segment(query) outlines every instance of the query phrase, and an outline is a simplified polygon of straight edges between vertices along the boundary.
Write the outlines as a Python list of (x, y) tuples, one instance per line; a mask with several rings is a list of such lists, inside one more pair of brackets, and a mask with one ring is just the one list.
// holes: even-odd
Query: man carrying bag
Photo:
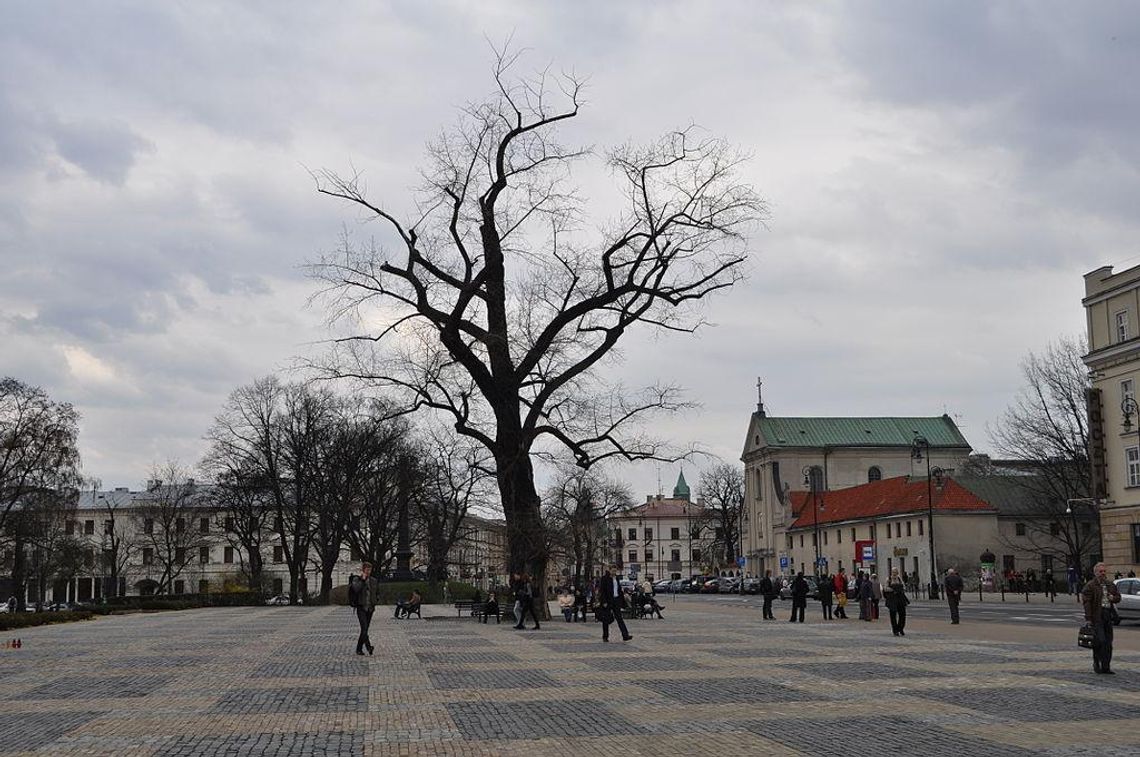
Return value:
[(1095, 673), (1112, 675), (1111, 662), (1113, 651), (1113, 629), (1116, 612), (1114, 605), (1121, 601), (1121, 596), (1115, 584), (1107, 578), (1107, 569), (1105, 563), (1099, 563), (1094, 566), (1094, 576), (1085, 586), (1082, 592), (1082, 597), (1085, 619), (1092, 627), (1094, 638), (1092, 647), (1093, 653), (1093, 668)]

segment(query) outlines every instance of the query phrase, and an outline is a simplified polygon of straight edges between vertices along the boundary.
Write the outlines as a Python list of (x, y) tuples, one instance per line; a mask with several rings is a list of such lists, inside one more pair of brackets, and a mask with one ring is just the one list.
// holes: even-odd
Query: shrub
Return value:
[(22, 628), (92, 619), (93, 613), (86, 610), (74, 611), (44, 612), (33, 613), (27, 612), (8, 613), (0, 615), (0, 631), (5, 631)]
[[(436, 584), (424, 581), (409, 581), (405, 582), (380, 582), (378, 604), (387, 605), (394, 605), (398, 600), (407, 598), (413, 590), (418, 591), (423, 598), (423, 602), (429, 604), (443, 602), (442, 584)], [(469, 583), (457, 581), (447, 581), (451, 601), (473, 598), (476, 588)], [(330, 604), (348, 605), (347, 584), (332, 588), (330, 595)]]

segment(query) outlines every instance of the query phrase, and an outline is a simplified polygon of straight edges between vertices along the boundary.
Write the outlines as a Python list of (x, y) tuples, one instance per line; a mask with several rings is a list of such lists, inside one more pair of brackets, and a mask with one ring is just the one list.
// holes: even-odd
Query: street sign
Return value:
[(875, 550), (873, 544), (868, 544), (862, 546), (862, 562), (874, 562), (875, 558)]
[(738, 556), (736, 560), (737, 567), (743, 568), (746, 564), (746, 557), (742, 556)]
[(785, 555), (780, 557), (780, 567), (782, 571), (787, 569), (790, 565), (790, 558)]
[(817, 566), (820, 567), (826, 568), (828, 563), (828, 559), (822, 555), (817, 562)]
[(630, 575), (636, 575), (640, 572), (641, 566), (637, 563), (628, 563), (628, 571)]

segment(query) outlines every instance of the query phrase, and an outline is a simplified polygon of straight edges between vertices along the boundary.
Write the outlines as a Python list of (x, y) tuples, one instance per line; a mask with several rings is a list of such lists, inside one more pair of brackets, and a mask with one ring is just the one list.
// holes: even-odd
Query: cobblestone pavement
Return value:
[(24, 630), (21, 650), (0, 650), (0, 754), (197, 755), (512, 755), (620, 753), (632, 755), (817, 755), (850, 753), (942, 755), (1136, 755), (1140, 749), (1140, 671), (1140, 652), (1118, 650), (1115, 677), (1093, 675), (1088, 652), (1055, 643), (979, 641), (913, 630), (904, 638), (891, 637), (887, 623), (792, 624), (707, 605), (668, 607), (665, 620), (630, 621), (633, 641), (601, 643), (599, 625), (551, 620), (539, 632), (452, 618), (396, 621), (379, 612), (373, 625), (374, 657), (354, 655), (355, 619), (347, 608), (231, 608), (111, 617), (84, 623)]

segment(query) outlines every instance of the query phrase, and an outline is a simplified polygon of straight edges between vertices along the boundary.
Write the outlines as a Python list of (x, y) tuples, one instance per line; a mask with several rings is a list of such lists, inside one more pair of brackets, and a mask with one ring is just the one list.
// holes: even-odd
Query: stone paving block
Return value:
[(34, 750), (47, 747), (70, 731), (99, 716), (99, 712), (30, 713), (16, 712), (0, 712), (0, 754)]
[(364, 711), (368, 705), (368, 688), (361, 686), (327, 686), (329, 687), (309, 688), (242, 689), (228, 691), (212, 708), (215, 713), (238, 713), (325, 712)]
[(38, 686), (20, 695), (20, 699), (96, 699), (145, 697), (173, 680), (173, 675), (141, 675), (98, 677), (85, 673), (68, 675)]
[(775, 682), (768, 678), (732, 678), (724, 677), (687, 680), (669, 679), (645, 680), (637, 681), (638, 685), (656, 692), (662, 696), (686, 704), (753, 702), (790, 702), (794, 701), (817, 702), (822, 700), (823, 696), (813, 695)]
[(601, 658), (591, 656), (582, 658), (582, 663), (594, 669), (602, 671), (627, 672), (639, 671), (652, 673), (670, 671), (683, 671), (708, 669), (708, 666), (691, 659), (667, 657), (656, 654), (639, 656), (625, 655), (614, 655)]
[[(750, 730), (808, 755), (824, 755), (847, 754), (852, 747), (863, 746), (868, 753), (876, 755), (922, 755), (926, 757), (960, 757), (964, 755), (986, 755), (996, 753), (992, 742), (955, 733), (912, 720), (890, 716), (888, 711), (879, 717), (836, 719), (793, 719), (776, 722), (772, 721), (745, 724)], [(1007, 746), (1000, 750), (1001, 757), (1031, 757), (1036, 752)]]
[(169, 739), (155, 750), (154, 754), (163, 757), (207, 757), (211, 756), (256, 757), (277, 757), (281, 755), (301, 755), (316, 757), (336, 757), (341, 754), (350, 757), (363, 757), (363, 736), (359, 733), (334, 733), (272, 733), (246, 734), (224, 737), (202, 736), (182, 736)]
[(528, 739), (545, 736), (585, 736), (637, 734), (641, 732), (638, 726), (593, 700), (540, 700), (510, 704), (494, 703), (458, 702), (446, 705), (451, 717), (464, 738), (473, 740), (492, 739)]
[(1104, 703), (1093, 698), (1075, 696), (1048, 688), (990, 688), (929, 689), (907, 692), (915, 696), (1004, 718), (1010, 721), (1026, 723), (1049, 722), (1062, 718), (1068, 721), (1093, 720), (1105, 717)]
[(464, 689), (519, 688), (524, 689), (558, 687), (559, 682), (546, 673), (538, 670), (525, 669), (511, 670), (455, 670), (433, 669), (427, 672), (432, 684), (436, 689)]
[(833, 662), (817, 662), (786, 664), (781, 667), (824, 678), (841, 678), (848, 681), (855, 680), (869, 680), (878, 679), (887, 680), (911, 677), (945, 677), (944, 673), (877, 662), (857, 662), (845, 661), (841, 663)]
[(469, 652), (460, 649), (450, 652), (415, 652), (416, 657), (423, 663), (429, 665), (443, 664), (448, 665), (466, 663), (494, 663), (517, 662), (521, 660), (518, 656), (509, 652), (499, 651)]
[(369, 664), (367, 660), (354, 658), (346, 659), (342, 651), (341, 659), (315, 660), (306, 659), (290, 660), (275, 660), (264, 663), (250, 674), (249, 678), (326, 678), (339, 679), (349, 677), (366, 677), (369, 673)]

